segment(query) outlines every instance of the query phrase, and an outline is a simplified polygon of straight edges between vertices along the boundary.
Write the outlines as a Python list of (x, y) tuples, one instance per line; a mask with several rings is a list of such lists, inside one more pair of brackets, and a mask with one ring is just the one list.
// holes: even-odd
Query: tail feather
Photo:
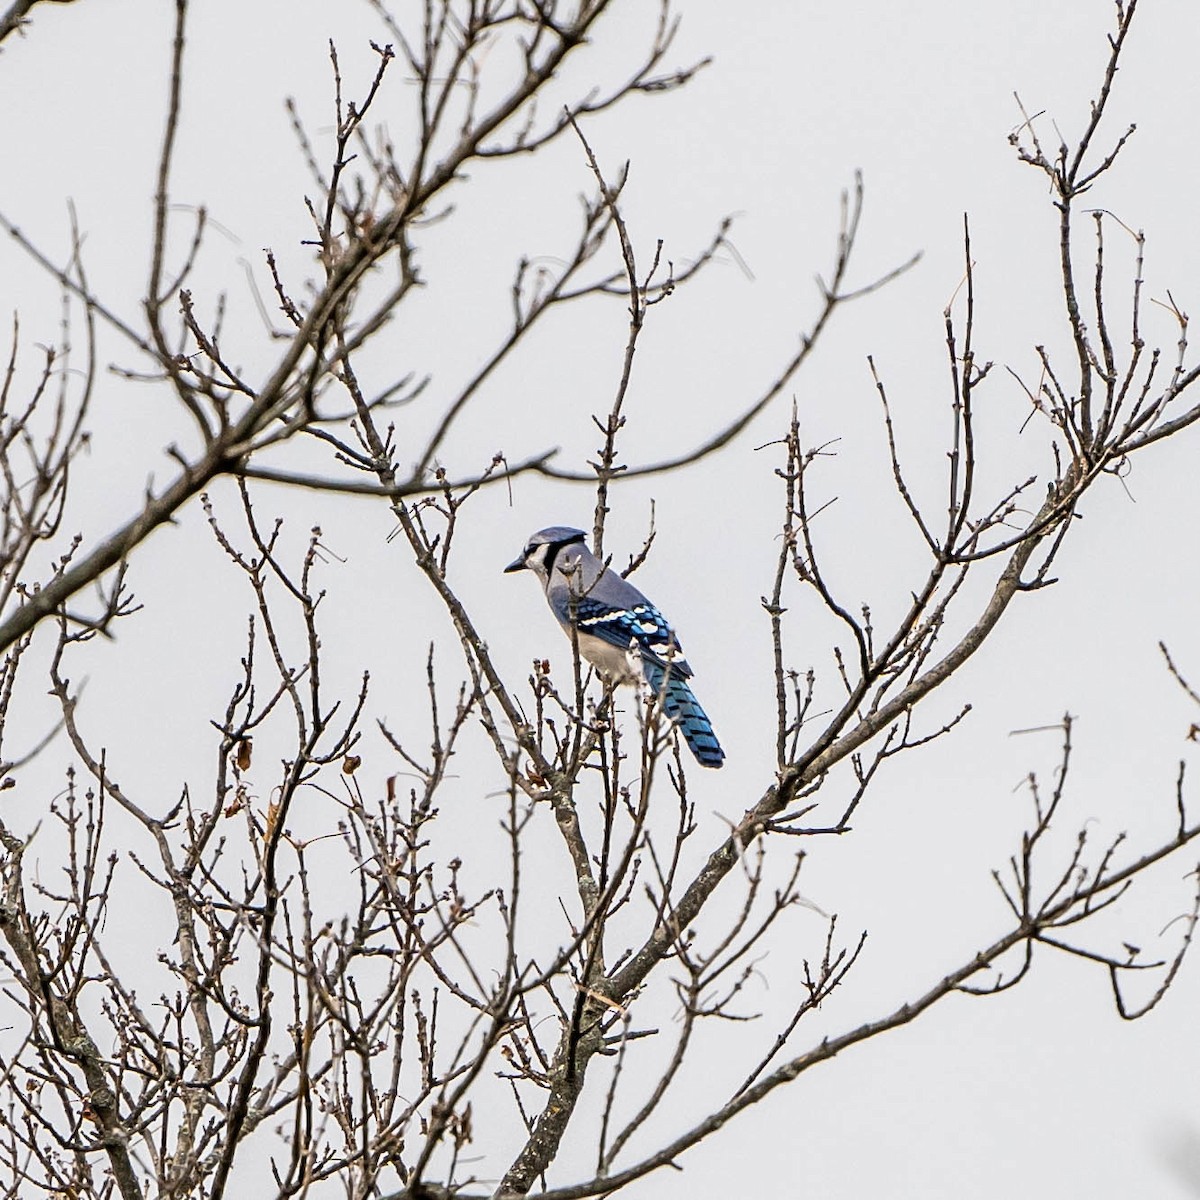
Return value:
[(722, 766), (725, 756), (708, 717), (700, 705), (685, 678), (673, 672), (663, 689), (663, 669), (655, 664), (646, 664), (647, 681), (654, 690), (661, 695), (665, 713), (678, 727), (687, 745), (700, 764), (706, 767), (717, 768)]

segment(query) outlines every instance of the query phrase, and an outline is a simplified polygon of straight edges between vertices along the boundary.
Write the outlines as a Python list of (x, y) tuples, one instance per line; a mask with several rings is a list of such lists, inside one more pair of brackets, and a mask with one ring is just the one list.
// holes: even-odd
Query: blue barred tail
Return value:
[(717, 768), (722, 767), (725, 757), (710, 721), (684, 678), (673, 673), (662, 692), (662, 669), (657, 664), (645, 664), (649, 684), (654, 690), (662, 693), (664, 712), (678, 727), (687, 745), (700, 764), (706, 767)]

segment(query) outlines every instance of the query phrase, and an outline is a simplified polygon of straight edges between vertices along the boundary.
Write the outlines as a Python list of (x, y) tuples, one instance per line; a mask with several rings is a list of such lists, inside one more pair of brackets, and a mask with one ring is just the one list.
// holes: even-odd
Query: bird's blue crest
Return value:
[(587, 538), (584, 531), (573, 527), (561, 526), (553, 526), (542, 529), (531, 535), (528, 541), (528, 546), (531, 547), (542, 544), (557, 544)]

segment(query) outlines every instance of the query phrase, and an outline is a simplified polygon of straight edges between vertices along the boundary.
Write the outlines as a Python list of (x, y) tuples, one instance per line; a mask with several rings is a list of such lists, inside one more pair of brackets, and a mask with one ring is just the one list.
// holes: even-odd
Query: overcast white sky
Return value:
[[(725, 214), (738, 213), (733, 240), (751, 275), (730, 257), (654, 312), (639, 354), (624, 453), (638, 463), (699, 441), (771, 380), (817, 309), (813, 275), (829, 269), (840, 191), (862, 170), (868, 202), (854, 280), (868, 281), (920, 249), (924, 260), (899, 282), (841, 312), (793, 394), (810, 443), (839, 438), (820, 485), (836, 502), (821, 524), (826, 568), (851, 603), (868, 602), (883, 624), (921, 577), (920, 546), (893, 500), (867, 354), (887, 381), (918, 492), (940, 505), (947, 399), (943, 312), (962, 276), (962, 213), (970, 215), (978, 297), (978, 354), (999, 364), (984, 396), (985, 482), (995, 489), (1049, 465), (1044, 428), (1018, 435), (1028, 406), (1004, 365), (1036, 379), (1034, 345), (1065, 346), (1055, 275), (1056, 224), (1043, 179), (1018, 163), (1006, 137), (1021, 119), (1014, 95), (1070, 136), (1079, 128), (1103, 65), (1114, 6), (1106, 0), (820, 4), (682, 0), (674, 62), (715, 59), (682, 93), (634, 100), (586, 126), (602, 165), (632, 164), (625, 209), (640, 255), (686, 260)], [(1006, 914), (988, 875), (1014, 851), (1028, 806), (1021, 779), (1056, 766), (1056, 735), (1012, 733), (1077, 715), (1077, 767), (1062, 831), (1155, 838), (1174, 821), (1172, 787), (1192, 714), (1162, 669), (1157, 640), (1200, 677), (1195, 516), (1200, 492), (1196, 431), (1144, 454), (1125, 481), (1096, 488), (1058, 566), (1059, 585), (1018, 603), (1003, 628), (923, 717), (930, 727), (970, 700), (975, 712), (955, 735), (895, 765), (848, 839), (812, 845), (805, 894), (870, 939), (865, 959), (824, 1015), (824, 1031), (844, 1030), (927, 988), (1004, 927)], [(995, 1000), (952, 999), (913, 1025), (815, 1070), (630, 1195), (694, 1199), (756, 1193), (830, 1200), (1033, 1196), (1200, 1197), (1199, 964), (1190, 963), (1160, 1010), (1132, 1026), (1115, 1016), (1103, 971), (1043, 954), (1026, 984)], [(143, 290), (155, 158), (170, 47), (169, 6), (144, 0), (39, 7), (27, 36), (0, 53), (0, 209), (56, 257), (66, 247), (66, 199), (76, 202), (92, 286), (132, 318)], [(271, 360), (240, 261), (260, 266), (264, 245), (301, 270), (305, 179), (282, 104), (288, 94), (326, 140), (331, 123), (327, 39), (336, 38), (347, 78), (366, 79), (380, 32), (367, 4), (209, 0), (195, 7), (176, 201), (206, 206), (220, 227), (196, 291), (230, 289), (232, 354), (253, 375)], [(783, 434), (789, 400), (781, 400), (732, 448), (691, 471), (618, 490), (609, 541), (619, 558), (638, 544), (654, 499), (660, 539), (638, 582), (676, 623), (730, 761), (693, 782), (698, 812), (714, 835), (770, 783), (773, 716), (767, 629), (758, 598), (768, 590), (779, 504), (771, 454), (754, 448)], [(134, 585), (148, 610), (92, 658), (85, 714), (99, 742), (135, 727), (150, 751), (122, 763), (123, 775), (167, 803), (206, 761), (193, 740), (228, 693), (249, 597), (227, 586), (197, 509), (156, 537)], [(423, 256), (431, 286), (413, 320), (386, 333), (369, 358), (381, 383), (406, 370), (437, 373), (429, 408), (406, 417), (414, 434), (484, 355), (507, 315), (509, 275), (518, 257), (561, 254), (590, 181), (577, 147), (564, 143), (536, 161), (473, 168), (453, 221), (430, 231)], [(1142, 0), (1107, 128), (1108, 139), (1134, 121), (1139, 129), (1094, 203), (1148, 234), (1146, 295), (1200, 308), (1195, 62), (1200, 13), (1192, 0)], [(330, 570), (330, 654), (349, 680), (370, 664), (377, 712), (405, 721), (404, 693), (441, 618), (396, 546), (382, 506), (272, 492), (263, 502), (287, 514), (296, 546), (315, 522), (346, 565)], [(559, 445), (563, 466), (581, 466), (596, 444), (589, 414), (608, 406), (624, 342), (622, 309), (615, 304), (591, 306), (497, 378), (444, 451), (451, 475), (469, 474), (502, 448), (511, 459)], [(497, 575), (531, 530), (554, 523), (590, 526), (591, 494), (577, 487), (522, 481), (481, 501), (460, 547), (458, 585), (512, 679), (561, 643), (530, 580)], [(96, 449), (74, 519), (95, 534), (133, 510), (149, 471), (169, 471), (160, 449), (185, 429), (162, 394), (106, 377), (93, 420)], [(1108, 928), (1148, 947), (1193, 895), (1185, 858), (1171, 861)], [(56, 296), (11, 244), (0, 245), (0, 299), (32, 341), (55, 336)], [(645, 7), (627, 1), (575, 65), (577, 90), (618, 76), (644, 29)], [(831, 628), (807, 599), (794, 609), (790, 653), (832, 682)], [(783, 943), (762, 964), (764, 1010), (783, 997), (794, 960)], [(1146, 335), (1171, 348), (1178, 333), (1162, 308), (1146, 311)], [(32, 790), (4, 803), (16, 824), (35, 821), (39, 800)], [(1127, 268), (1128, 248), (1113, 240), (1113, 274)]]

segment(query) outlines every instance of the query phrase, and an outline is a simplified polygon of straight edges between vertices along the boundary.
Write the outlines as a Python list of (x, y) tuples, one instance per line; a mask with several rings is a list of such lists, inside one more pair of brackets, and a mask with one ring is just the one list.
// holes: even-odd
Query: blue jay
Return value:
[(690, 750), (703, 766), (718, 768), (725, 757), (709, 720), (687, 684), (692, 671), (668, 622), (640, 591), (602, 563), (587, 547), (583, 530), (555, 526), (533, 533), (520, 556), (505, 568), (506, 573), (529, 568), (541, 580), (551, 610), (569, 637), (573, 623), (580, 653), (614, 684), (643, 682), (661, 698), (666, 715), (678, 725)]

